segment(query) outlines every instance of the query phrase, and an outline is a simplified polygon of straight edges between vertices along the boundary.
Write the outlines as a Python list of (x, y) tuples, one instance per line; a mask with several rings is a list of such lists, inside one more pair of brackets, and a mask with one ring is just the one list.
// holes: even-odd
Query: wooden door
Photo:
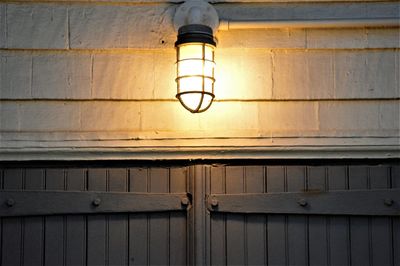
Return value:
[(205, 184), (208, 193), (209, 225), (209, 235), (207, 265), (355, 265), (400, 266), (400, 167), (396, 164), (368, 165), (339, 165), (274, 165), (218, 166), (209, 168)]
[(76, 163), (54, 166), (51, 162), (25, 165), (18, 163), (10, 164), (4, 163), (0, 171), (0, 219), (0, 262), (0, 266), (29, 265), (264, 265), (359, 265), (396, 266), (400, 264), (400, 168), (396, 162), (352, 163), (345, 164), (337, 161), (311, 162), (286, 162), (252, 161), (244, 163), (224, 160), (223, 164), (173, 166), (167, 163), (161, 166), (150, 163), (140, 167), (133, 163), (100, 162), (96, 164)]
[[(50, 266), (63, 265), (187, 265), (186, 247), (186, 215), (187, 202), (181, 203), (181, 198), (186, 196), (187, 184), (187, 167), (146, 167), (100, 168), (96, 167), (82, 168), (44, 168), (6, 167), (1, 172), (1, 196), (2, 201), (1, 238), (1, 266), (34, 265), (46, 265)], [(137, 202), (134, 198), (126, 203), (123, 198), (127, 197), (139, 195)], [(43, 194), (42, 190), (51, 194)]]

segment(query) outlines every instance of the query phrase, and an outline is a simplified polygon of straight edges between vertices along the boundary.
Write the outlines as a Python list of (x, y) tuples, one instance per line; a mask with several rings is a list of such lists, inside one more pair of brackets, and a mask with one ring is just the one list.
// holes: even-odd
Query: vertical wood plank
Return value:
[[(148, 214), (129, 214), (129, 259), (130, 265), (148, 265), (148, 257), (149, 253), (148, 246), (148, 233)], [(129, 171), (130, 184), (129, 192), (148, 192), (148, 168), (132, 168)]]
[[(150, 215), (150, 246), (150, 257), (149, 255), (151, 265), (164, 265), (168, 264), (169, 260), (169, 214), (165, 213), (155, 213)], [(163, 168), (152, 168), (150, 172), (150, 192), (157, 193), (162, 193), (169, 192), (169, 169)]]
[(205, 192), (207, 187), (204, 181), (208, 180), (209, 169), (202, 165), (198, 165), (191, 167), (191, 170), (189, 186), (189, 190), (192, 194), (193, 200), (193, 205), (191, 209), (188, 214), (188, 218), (190, 221), (192, 226), (188, 230), (189, 233), (188, 238), (190, 242), (189, 247), (189, 252), (192, 256), (190, 260), (189, 259), (189, 264), (194, 265), (206, 265), (209, 261), (207, 255), (207, 249), (205, 243), (207, 238), (204, 233), (205, 228), (209, 225), (204, 215), (206, 212), (206, 205), (204, 199)]
[[(287, 244), (286, 219), (285, 215), (268, 215), (267, 220), (267, 231), (268, 261), (268, 265), (287, 265)], [(280, 166), (268, 166), (266, 171), (267, 189), (267, 193), (274, 192), (285, 192), (285, 171), (284, 167)]]
[[(349, 218), (347, 217), (335, 216), (330, 217), (329, 234), (330, 265), (350, 265), (350, 256), (349, 251), (350, 247), (349, 230)], [(330, 166), (328, 169), (328, 188), (330, 191), (339, 190), (347, 190), (347, 168), (344, 166)]]
[[(64, 264), (64, 220), (63, 216), (45, 217), (45, 265), (51, 266), (60, 265)], [(64, 169), (47, 169), (45, 182), (46, 190), (64, 190), (65, 186), (65, 174)]]
[[(225, 215), (221, 213), (213, 213), (211, 217), (210, 228), (211, 236), (210, 234), (211, 248), (210, 246), (211, 254), (211, 265), (226, 265), (226, 253), (225, 230)], [(221, 166), (215, 166), (210, 169), (211, 174), (210, 175), (210, 189), (211, 193), (225, 193), (225, 167)]]
[[(393, 265), (400, 265), (400, 217), (394, 217), (393, 219), (392, 217), (393, 229), (393, 252), (394, 250), (393, 257)], [(398, 165), (393, 165), (391, 171), (391, 178), (392, 188), (400, 188), (400, 166)]]
[[(23, 242), (24, 246), (23, 251), (24, 249), (23, 257), (24, 265), (30, 265), (34, 266), (39, 265), (43, 265), (43, 240), (44, 232), (43, 228), (44, 224), (44, 218), (40, 217), (26, 217), (24, 220), (24, 235)], [(25, 190), (44, 190), (44, 169), (26, 169), (25, 174)]]
[[(205, 244), (205, 256), (204, 261), (206, 265), (212, 265), (211, 262), (211, 214), (209, 211), (205, 210), (206, 217), (205, 218), (205, 234), (204, 238)], [(211, 193), (211, 170), (212, 166), (210, 165), (206, 165), (208, 166), (203, 166), (205, 175), (204, 176), (204, 191), (206, 195), (210, 195)], [(190, 183), (194, 181), (193, 180), (189, 170), (188, 181), (188, 191), (191, 191), (190, 187)], [(188, 221), (187, 219), (188, 229), (190, 228), (190, 219), (188, 214)], [(187, 259), (189, 265), (190, 262), (190, 252), (188, 252), (188, 261)], [(188, 234), (187, 238), (189, 242), (190, 241), (191, 241)], [(204, 200), (205, 208), (207, 208), (206, 206), (207, 202), (205, 201)]]
[[(323, 216), (309, 216), (309, 265), (325, 265), (329, 262), (329, 257), (327, 244), (329, 240), (327, 233), (327, 218)], [(308, 174), (307, 178), (308, 184), (307, 191), (325, 191), (325, 185), (326, 171), (325, 167), (315, 166), (317, 167), (308, 167)]]
[[(288, 215), (287, 227), (288, 241), (288, 265), (306, 265), (308, 261), (307, 238), (307, 219), (305, 215)], [(287, 166), (286, 170), (287, 186), (287, 192), (301, 192), (305, 190), (305, 168), (301, 166)]]
[[(0, 265), (2, 265), (3, 247), (2, 249), (3, 240), (2, 242), (3, 236), (3, 220), (4, 219), (0, 218)], [(3, 189), (3, 179), (4, 171), (1, 167), (0, 169), (0, 193)]]
[[(86, 216), (82, 215), (71, 215), (66, 217), (66, 245), (65, 249), (66, 255), (65, 254), (66, 259), (65, 264), (68, 266), (75, 266), (86, 265)], [(73, 191), (86, 191), (86, 169), (72, 168), (67, 170), (67, 177), (66, 190)]]
[[(128, 265), (128, 238), (127, 240), (128, 232), (128, 216), (125, 214), (113, 214), (109, 216), (108, 241), (109, 265)], [(128, 179), (127, 173), (127, 169), (109, 169), (109, 191), (116, 192), (126, 192), (128, 189), (127, 183)]]
[[(391, 219), (388, 217), (371, 217), (371, 240), (372, 264), (374, 265), (387, 266), (392, 265), (392, 232)], [(386, 189), (390, 188), (390, 169), (386, 166), (369, 166), (370, 189)], [(386, 207), (382, 203), (382, 207)]]
[[(186, 216), (186, 212), (172, 212), (170, 215), (170, 237), (169, 242), (170, 250), (169, 249), (170, 256), (169, 265), (186, 265)], [(181, 167), (177, 168), (170, 168), (170, 193), (179, 193), (186, 192), (187, 182), (187, 167)]]
[[(2, 229), (3, 230), (2, 237), (2, 257), (1, 266), (11, 266), (20, 265), (22, 260), (22, 250), (23, 244), (21, 240), (23, 232), (22, 227), (22, 218), (3, 218)], [(3, 185), (4, 189), (23, 189), (23, 171), (20, 169), (5, 169), (3, 175)]]
[[(104, 215), (90, 215), (87, 219), (87, 264), (95, 266), (108, 265), (108, 246), (107, 248), (108, 241), (107, 236), (108, 238), (108, 224), (107, 220), (108, 216)], [(94, 168), (88, 170), (88, 182), (87, 186), (89, 191), (107, 191), (107, 169), (98, 169)]]
[[(370, 250), (369, 227), (368, 218), (364, 217), (350, 217), (350, 232), (351, 238), (350, 243), (351, 261), (351, 265), (359, 265), (361, 266), (370, 265)], [(358, 189), (368, 189), (368, 174), (366, 166), (349, 166), (349, 181), (349, 190)]]
[[(266, 264), (266, 254), (267, 249), (266, 244), (266, 215), (261, 215), (255, 214), (253, 215), (248, 215), (246, 223), (246, 246), (247, 251), (246, 255), (247, 261), (247, 265), (262, 265)], [(246, 193), (264, 193), (265, 184), (264, 175), (264, 167), (260, 166), (245, 166), (245, 183)]]
[[(246, 248), (245, 243), (245, 219), (244, 215), (240, 214), (226, 214), (226, 239), (227, 261), (227, 265), (245, 265), (245, 252)], [(244, 167), (240, 166), (226, 166), (226, 193), (230, 194), (243, 193), (244, 191)]]

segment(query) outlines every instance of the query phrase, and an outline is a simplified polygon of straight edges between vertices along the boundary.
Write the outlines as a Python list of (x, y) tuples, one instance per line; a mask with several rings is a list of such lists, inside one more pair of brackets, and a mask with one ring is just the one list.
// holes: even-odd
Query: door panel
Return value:
[[(0, 257), (2, 266), (29, 265), (77, 265), (185, 265), (187, 260), (186, 251), (186, 211), (183, 207), (181, 211), (151, 213), (147, 212), (130, 213), (53, 215), (17, 217), (3, 217), (0, 235), (2, 239)], [(71, 168), (22, 168), (12, 169), (6, 168), (0, 170), (2, 189), (11, 190), (94, 191), (116, 192), (167, 193), (187, 193), (187, 167), (179, 167), (111, 168)]]
[[(318, 163), (307, 165), (280, 164), (257, 161), (253, 164), (241, 165), (237, 162), (233, 165), (151, 166), (133, 166), (129, 164), (105, 167), (78, 165), (74, 167), (48, 167), (43, 163), (37, 166), (5, 166), (0, 169), (1, 190), (23, 191), (27, 190), (68, 192), (143, 193), (147, 195), (161, 194), (165, 201), (157, 200), (157, 208), (167, 201), (166, 196), (191, 193), (188, 209), (183, 198), (178, 198), (179, 207), (169, 211), (152, 211), (127, 212), (122, 208), (110, 213), (53, 215), (25, 215), (14, 217), (1, 217), (0, 244), (0, 265), (185, 265), (189, 264), (210, 265), (400, 265), (400, 203), (395, 189), (400, 189), (400, 167), (393, 163), (375, 165)], [(316, 199), (323, 200), (323, 196), (344, 193), (359, 195), (359, 190), (373, 191), (373, 197), (381, 202), (365, 215), (343, 214), (309, 214)], [(218, 201), (219, 194), (238, 195), (241, 200), (247, 195), (283, 195), (282, 202), (274, 203), (279, 211), (249, 213), (217, 210), (225, 201)], [(299, 200), (294, 206), (284, 206), (291, 195), (304, 195), (305, 203)], [(1, 206), (4, 215), (6, 209), (18, 207), (18, 201), (8, 206), (7, 199)], [(328, 201), (326, 209), (335, 209), (335, 201)], [(249, 200), (254, 204), (261, 204), (264, 210), (269, 203)], [(356, 197), (345, 209), (359, 202)], [(142, 208), (148, 208), (152, 203), (144, 204), (140, 199)], [(216, 201), (214, 208), (210, 203), (213, 196)], [(383, 211), (380, 215), (374, 214), (380, 207)], [(250, 206), (239, 210), (251, 210), (254, 206)], [(120, 197), (117, 204), (123, 204)]]
[[(286, 165), (234, 166), (215, 166), (210, 168), (210, 190), (209, 205), (211, 225), (218, 224), (218, 230), (211, 230), (210, 256), (212, 265), (245, 265), (380, 265), (398, 265), (398, 248), (399, 243), (398, 224), (400, 214), (399, 203), (399, 194), (393, 189), (398, 188), (399, 173), (398, 166), (390, 165), (322, 165), (311, 166), (301, 165)], [(377, 214), (370, 213), (366, 216), (337, 214), (333, 215), (307, 214), (307, 209), (313, 210), (313, 206), (305, 204), (302, 211), (291, 214), (290, 210), (295, 208), (282, 206), (282, 210), (288, 208), (289, 212), (282, 211), (287, 214), (230, 213), (245, 209), (248, 201), (254, 204), (264, 204), (256, 200), (249, 201), (243, 196), (244, 204), (237, 200), (243, 195), (257, 193), (265, 193), (273, 195), (278, 192), (283, 192), (289, 196), (295, 192), (310, 196), (314, 200), (331, 192), (350, 193), (357, 190), (377, 191), (381, 198), (372, 195), (378, 202), (378, 208), (384, 211), (391, 210), (382, 216), (376, 208)], [(233, 198), (220, 197), (220, 204), (229, 204), (212, 206), (211, 199), (218, 203), (218, 194), (235, 194)], [(358, 204), (357, 200), (358, 194), (354, 194), (356, 198), (344, 208), (351, 209)], [(383, 195), (394, 197), (394, 204), (383, 203), (388, 199)], [(328, 214), (330, 208), (335, 209), (335, 205), (326, 205)], [(250, 244), (249, 239), (259, 244)], [(256, 208), (249, 205), (247, 210)], [(333, 200), (328, 204), (336, 204)], [(217, 246), (212, 241), (216, 240)]]

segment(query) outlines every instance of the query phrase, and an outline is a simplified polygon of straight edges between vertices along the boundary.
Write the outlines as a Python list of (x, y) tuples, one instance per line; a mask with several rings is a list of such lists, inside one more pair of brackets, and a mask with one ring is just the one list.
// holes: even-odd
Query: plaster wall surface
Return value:
[[(164, 1), (110, 1), (7, 1), (0, 3), (0, 159), (37, 159), (53, 156), (60, 159), (83, 158), (86, 151), (92, 159), (107, 150), (111, 151), (108, 159), (120, 151), (133, 158), (158, 158), (183, 150), (176, 158), (203, 158), (223, 156), (231, 151), (243, 158), (285, 156), (291, 157), (300, 156), (306, 151), (323, 152), (332, 149), (331, 157), (399, 157), (399, 121), (400, 75), (399, 64), (400, 28), (305, 29), (235, 30), (217, 32), (218, 46), (216, 53), (216, 100), (207, 112), (193, 115), (185, 110), (175, 98), (175, 37), (172, 20), (177, 4)], [(398, 18), (400, 13), (399, 1), (277, 1), (219, 1), (214, 4), (221, 19), (241, 20), (270, 19), (309, 19)], [(288, 154), (273, 155), (283, 150)], [(210, 149), (216, 154), (206, 153)]]

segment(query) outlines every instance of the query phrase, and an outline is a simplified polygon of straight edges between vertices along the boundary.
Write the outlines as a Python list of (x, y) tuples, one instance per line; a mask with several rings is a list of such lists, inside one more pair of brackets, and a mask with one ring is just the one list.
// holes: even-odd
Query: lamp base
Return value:
[(214, 7), (210, 4), (205, 1), (201, 0), (190, 0), (186, 1), (178, 7), (174, 16), (174, 20), (173, 21), (175, 30), (178, 31), (180, 27), (190, 24), (198, 24), (205, 25), (211, 28), (215, 32), (219, 25), (219, 19), (218, 14)]

